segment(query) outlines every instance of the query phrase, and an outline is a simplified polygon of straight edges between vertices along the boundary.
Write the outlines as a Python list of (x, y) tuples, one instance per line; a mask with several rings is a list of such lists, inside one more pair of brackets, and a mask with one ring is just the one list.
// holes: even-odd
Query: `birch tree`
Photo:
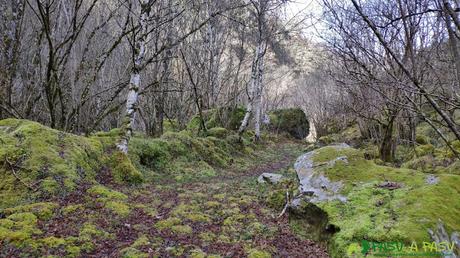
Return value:
[(252, 63), (250, 85), (248, 92), (248, 103), (247, 103), (245, 115), (241, 123), (238, 133), (241, 135), (246, 129), (248, 127), (251, 116), (254, 116), (255, 124), (255, 140), (259, 140), (260, 136), (261, 100), (263, 88), (264, 57), (267, 49), (266, 36), (266, 14), (268, 10), (268, 0), (258, 0), (256, 1), (251, 1), (253, 9), (252, 13), (254, 14), (257, 24), (257, 41), (256, 48), (254, 54), (254, 58)]
[(147, 24), (152, 4), (155, 1), (149, 0), (140, 0), (140, 14), (138, 22), (139, 31), (133, 35), (132, 49), (133, 61), (129, 84), (128, 93), (126, 103), (126, 112), (122, 127), (121, 138), (117, 146), (120, 151), (124, 153), (128, 153), (128, 147), (129, 141), (133, 133), (133, 124), (135, 119), (136, 109), (137, 109), (141, 79), (142, 62), (144, 59), (146, 51), (146, 44), (148, 33), (148, 28)]

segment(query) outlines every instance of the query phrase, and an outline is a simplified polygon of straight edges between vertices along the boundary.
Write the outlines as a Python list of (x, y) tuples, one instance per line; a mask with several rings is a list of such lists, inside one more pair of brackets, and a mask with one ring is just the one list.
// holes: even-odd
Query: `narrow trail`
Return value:
[[(276, 156), (241, 171), (231, 170), (220, 171), (219, 175), (208, 180), (201, 181), (179, 185), (172, 184), (149, 190), (131, 201), (135, 202), (155, 203), (157, 214), (153, 219), (133, 214), (125, 223), (134, 224), (140, 223), (145, 226), (158, 224), (164, 222), (171, 222), (170, 228), (159, 230), (151, 227), (147, 232), (129, 231), (123, 235), (130, 234), (133, 241), (141, 234), (160, 236), (164, 241), (159, 249), (159, 255), (163, 257), (174, 255), (186, 257), (193, 250), (199, 250), (208, 255), (219, 255), (223, 257), (244, 257), (248, 254), (267, 251), (275, 257), (328, 257), (327, 253), (323, 247), (309, 240), (302, 240), (291, 231), (287, 215), (280, 219), (275, 219), (278, 212), (267, 208), (259, 196), (256, 179), (263, 172), (279, 172), (292, 166), (298, 155), (297, 151), (293, 151), (285, 146), (280, 146)], [(180, 233), (176, 226), (184, 225), (190, 226), (191, 230), (187, 233)], [(150, 251), (145, 249), (141, 251)]]
[[(314, 258), (329, 257), (324, 247), (310, 240), (301, 239), (292, 232), (287, 216), (276, 219), (280, 211), (268, 208), (264, 202), (264, 197), (257, 183), (257, 178), (262, 172), (287, 173), (301, 151), (302, 145), (295, 143), (276, 143), (272, 156), (262, 157), (255, 153), (254, 165), (239, 169), (231, 169), (219, 171), (219, 175), (213, 178), (186, 183), (157, 182), (153, 184), (146, 184), (141, 187), (126, 187), (115, 185), (110, 179), (102, 183), (125, 194), (127, 199), (112, 200), (88, 194), (88, 186), (83, 185), (75, 193), (59, 200), (61, 216), (56, 216), (48, 221), (39, 222), (40, 231), (46, 232), (45, 236), (66, 239), (81, 235), (82, 230), (89, 222), (92, 226), (88, 230), (92, 247), (86, 251), (82, 249), (79, 257), (271, 257), (309, 257)], [(109, 200), (119, 204), (120, 211), (129, 207), (127, 214), (121, 212), (117, 215), (104, 208)], [(53, 255), (60, 256), (66, 253), (64, 249), (41, 250), (41, 255)], [(12, 257), (19, 256), (23, 250), (13, 249), (5, 251)], [(68, 213), (65, 208), (74, 206), (79, 208)]]
[(198, 249), (209, 255), (213, 254), (225, 257), (244, 257), (248, 254), (268, 251), (275, 257), (328, 257), (327, 253), (323, 247), (309, 240), (302, 240), (291, 231), (287, 215), (280, 219), (275, 219), (278, 212), (267, 208), (259, 196), (256, 179), (262, 172), (269, 172), (276, 173), (291, 167), (299, 154), (280, 145), (278, 155), (267, 162), (266, 161), (241, 171), (231, 170), (221, 171), (220, 175), (209, 180), (184, 184), (180, 186), (172, 185), (165, 185), (139, 197), (144, 203), (150, 199), (154, 203), (152, 196), (159, 195), (161, 201), (157, 206), (158, 215), (152, 220), (147, 220), (151, 224), (157, 224), (166, 221), (171, 222), (177, 218), (183, 223), (191, 227), (191, 234), (182, 234), (174, 231), (174, 225), (171, 226), (173, 233), (169, 229), (161, 230), (150, 229), (149, 234), (158, 235), (164, 240), (161, 248), (160, 255), (166, 257), (171, 255), (171, 250), (181, 252), (182, 247), (184, 252), (178, 256), (187, 256), (187, 249)]

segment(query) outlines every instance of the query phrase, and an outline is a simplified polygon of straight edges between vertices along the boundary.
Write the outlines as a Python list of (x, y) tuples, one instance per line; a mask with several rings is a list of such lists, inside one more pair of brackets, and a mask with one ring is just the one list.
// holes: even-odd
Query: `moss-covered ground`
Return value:
[[(308, 213), (312, 216), (328, 216), (315, 221), (335, 225), (335, 234), (323, 239), (319, 236), (316, 243), (307, 239), (316, 228), (308, 226), (302, 221), (303, 217), (285, 216), (277, 218), (286, 201), (286, 191), (292, 196), (297, 194), (297, 180), (292, 165), (298, 156), (312, 148), (294, 140), (265, 134), (257, 145), (252, 142), (253, 134), (247, 131), (241, 139), (232, 131), (216, 126), (198, 135), (192, 130), (177, 132), (169, 131), (159, 138), (149, 138), (137, 134), (132, 138), (128, 156), (116, 151), (115, 146), (119, 131), (102, 132), (86, 137), (63, 133), (30, 121), (7, 119), (0, 122), (0, 257), (54, 256), (59, 257), (314, 257), (328, 257), (324, 240), (328, 240), (328, 251), (334, 257), (361, 257), (359, 244), (362, 240), (377, 241), (431, 241), (427, 229), (433, 229), (440, 219), (449, 233), (460, 230), (460, 177), (457, 163), (447, 163), (433, 171), (407, 165), (415, 159), (431, 157), (437, 160), (452, 160), (451, 153), (428, 137), (418, 136), (416, 148), (405, 152), (406, 161), (401, 168), (381, 164), (375, 154), (375, 145), (363, 145), (363, 149), (324, 147), (316, 150), (313, 160), (329, 179), (343, 182), (342, 194), (347, 197), (347, 202), (331, 201), (317, 205), (323, 210)], [(257, 177), (264, 172), (282, 173), (285, 177), (279, 185), (257, 184)], [(355, 140), (360, 137), (351, 128), (341, 136)], [(338, 161), (332, 166), (323, 165), (339, 156), (347, 156), (348, 162)], [(426, 184), (427, 172), (434, 173), (437, 179), (435, 184)]]
[[(262, 143), (256, 145), (250, 142), (250, 132), (240, 141), (237, 136), (224, 129), (213, 129), (208, 137), (197, 137), (187, 132), (170, 132), (156, 139), (137, 136), (131, 140), (129, 158), (113, 149), (118, 130), (85, 137), (62, 133), (29, 121), (17, 120), (2, 120), (0, 124), (0, 195), (0, 257), (42, 256), (69, 257), (279, 257), (327, 257), (326, 249), (311, 241), (301, 239), (292, 232), (286, 217), (276, 219), (280, 211), (279, 206), (285, 201), (274, 198), (272, 186), (258, 184), (256, 180), (258, 175), (264, 172), (280, 172), (293, 179), (292, 163), (304, 148), (303, 144), (291, 140), (264, 135)], [(284, 191), (286, 185), (282, 184), (277, 191)]]

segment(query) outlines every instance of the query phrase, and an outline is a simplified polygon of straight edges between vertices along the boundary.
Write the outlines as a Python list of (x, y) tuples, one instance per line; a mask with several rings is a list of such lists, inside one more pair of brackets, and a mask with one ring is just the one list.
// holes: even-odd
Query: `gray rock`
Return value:
[(433, 185), (438, 183), (439, 182), (439, 178), (434, 175), (431, 175), (431, 174), (427, 176), (425, 180), (426, 183), (430, 185)]
[(454, 252), (452, 253), (444, 253), (443, 257), (450, 258), (456, 258), (460, 257), (459, 253), (460, 249), (460, 246), (459, 233), (455, 231), (449, 236), (443, 222), (439, 219), (437, 225), (434, 230), (432, 229), (428, 229), (428, 231), (432, 239), (437, 243), (446, 242), (450, 244), (452, 243), (455, 245)]
[(261, 183), (268, 183), (275, 184), (280, 182), (283, 177), (283, 175), (272, 173), (262, 173), (258, 178), (258, 182)]
[[(334, 182), (330, 180), (321, 172), (313, 168), (322, 165), (333, 166), (338, 161), (348, 163), (347, 157), (343, 156), (335, 158), (335, 159), (319, 165), (315, 164), (312, 159), (316, 152), (314, 150), (299, 157), (294, 164), (294, 168), (296, 171), (299, 182), (299, 190), (302, 194), (302, 198), (306, 198), (311, 202), (315, 203), (320, 202), (334, 200), (339, 200), (346, 203), (346, 197), (339, 194), (340, 190), (342, 189), (343, 185), (340, 181)], [(348, 144), (342, 144), (330, 146), (338, 149), (349, 148)], [(294, 201), (292, 203), (294, 207), (298, 201)]]

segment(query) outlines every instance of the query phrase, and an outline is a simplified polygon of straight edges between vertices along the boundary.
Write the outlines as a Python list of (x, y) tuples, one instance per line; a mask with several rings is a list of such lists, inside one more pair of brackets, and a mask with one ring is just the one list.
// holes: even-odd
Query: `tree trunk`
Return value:
[(452, 24), (451, 17), (449, 14), (449, 7), (448, 3), (444, 1), (445, 2), (444, 7), (444, 16), (449, 38), (449, 43), (451, 50), (452, 55), (455, 65), (456, 76), (457, 82), (457, 89), (459, 89), (460, 87), (460, 56), (457, 42), (457, 37), (452, 27)]
[(256, 51), (252, 65), (251, 72), (251, 84), (248, 93), (248, 102), (246, 108), (246, 112), (239, 129), (238, 132), (241, 135), (246, 129), (249, 123), (249, 120), (252, 114), (255, 94), (258, 75), (258, 68), (259, 58), (258, 60), (260, 49), (260, 45), (256, 46)]
[(141, 0), (141, 14), (139, 20), (140, 33), (136, 37), (132, 48), (135, 58), (131, 74), (127, 99), (126, 104), (126, 112), (122, 127), (121, 138), (116, 147), (123, 153), (128, 153), (128, 147), (129, 141), (133, 133), (133, 125), (138, 102), (138, 94), (141, 81), (140, 70), (142, 61), (145, 55), (145, 51), (147, 32), (147, 21), (150, 8), (149, 0)]
[(257, 86), (255, 98), (255, 118), (254, 116), (255, 122), (255, 139), (253, 140), (257, 141), (260, 140), (261, 132), (260, 128), (261, 118), (262, 99), (263, 87), (263, 83), (264, 61), (264, 57), (263, 53), (264, 51), (263, 50), (261, 54), (260, 52), (258, 67), (257, 84)]
[[(256, 47), (256, 51), (252, 66), (251, 73), (251, 85), (248, 94), (248, 103), (246, 108), (246, 112), (238, 132), (240, 135), (245, 131), (247, 127), (254, 108), (256, 109), (256, 122), (256, 127), (259, 127), (259, 135), (260, 137), (260, 112), (261, 92), (263, 69), (263, 60), (265, 49), (261, 40)], [(259, 119), (257, 119), (258, 115)], [(258, 121), (259, 125), (257, 125)]]
[(388, 124), (383, 126), (384, 132), (383, 131), (384, 134), (381, 142), (379, 151), (380, 153), (380, 157), (383, 161), (388, 162), (393, 162), (394, 158), (394, 149), (395, 143), (393, 137), (393, 129), (395, 117), (391, 117), (388, 123)]

